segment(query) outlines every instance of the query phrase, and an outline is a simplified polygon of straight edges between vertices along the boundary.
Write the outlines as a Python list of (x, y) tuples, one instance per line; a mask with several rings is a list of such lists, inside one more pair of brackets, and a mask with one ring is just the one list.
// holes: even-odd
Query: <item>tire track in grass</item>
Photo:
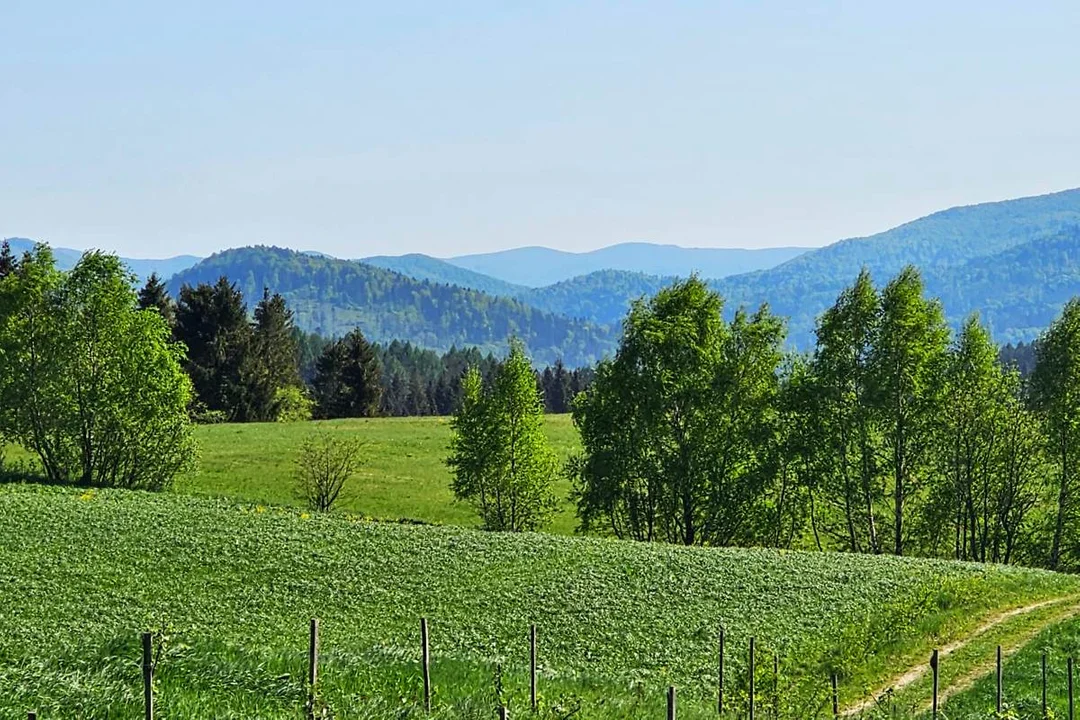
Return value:
[[(1068, 609), (1024, 635), (1021, 641), (1010, 646), (1010, 655), (1046, 628), (1080, 612), (1080, 596), (1067, 596), (1045, 600), (994, 614), (971, 632), (939, 649), (939, 660), (964, 648), (984, 634), (1012, 619), (1053, 605), (1070, 603)], [(896, 693), (912, 685), (930, 672), (929, 662), (923, 662), (892, 678), (864, 699), (841, 710), (840, 717), (853, 717), (872, 709), (878, 705), (881, 698), (890, 693)], [(959, 677), (943, 692), (939, 692), (939, 707), (942, 701), (969, 687), (979, 678), (986, 674), (984, 667), (980, 666)], [(931, 707), (928, 701), (925, 708)]]

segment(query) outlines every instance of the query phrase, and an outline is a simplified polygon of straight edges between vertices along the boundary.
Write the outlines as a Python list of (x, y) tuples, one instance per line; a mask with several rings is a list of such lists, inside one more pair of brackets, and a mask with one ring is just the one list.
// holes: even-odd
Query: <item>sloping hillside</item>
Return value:
[(541, 247), (525, 247), (490, 253), (461, 256), (447, 259), (451, 264), (509, 282), (532, 287), (542, 287), (601, 270), (617, 270), (661, 276), (687, 276), (694, 271), (706, 278), (718, 278), (775, 266), (808, 251), (808, 248), (788, 247), (753, 249), (721, 248), (692, 248), (646, 243), (624, 243), (588, 252), (576, 253)]
[(814, 717), (827, 707), (827, 671), (839, 671), (844, 704), (915, 658), (922, 664), (931, 645), (963, 634), (1000, 609), (1077, 592), (1074, 577), (1015, 568), (861, 555), (679, 547), (536, 534), (486, 533), (456, 528), (386, 524), (175, 495), (0, 485), (0, 716), (16, 718), (35, 707), (42, 717), (140, 717), (139, 631), (165, 631), (167, 638), (156, 667), (158, 703), (162, 717), (295, 719), (303, 710), (308, 618), (321, 619), (321, 668), (318, 697), (337, 718), (421, 717), (419, 618), (430, 619), (436, 718), (492, 718), (494, 681), (503, 685), (503, 701), (524, 717), (528, 707), (528, 626), (537, 622), (544, 717), (617, 720), (663, 717), (665, 686), (678, 685), (680, 718), (715, 717), (716, 632), (726, 629), (730, 710), (742, 708), (748, 638), (756, 636), (760, 671), (759, 711), (770, 718), (771, 653), (780, 655), (781, 718)]
[[(976, 309), (999, 305), (998, 322), (994, 325), (1000, 339), (1031, 339), (1034, 328), (1044, 328), (1052, 315), (1042, 311), (1022, 320), (1026, 311), (1011, 309), (1011, 303), (1024, 303), (1023, 297), (1038, 291), (1031, 283), (1049, 281), (1049, 275), (1036, 282), (1031, 275), (1004, 263), (1027, 262), (1021, 246), (1057, 237), (1067, 246), (1075, 240), (1075, 228), (1080, 226), (1080, 189), (1055, 194), (949, 209), (873, 236), (846, 240), (806, 254), (772, 269), (719, 280), (713, 285), (727, 298), (729, 307), (767, 302), (776, 313), (790, 317), (790, 338), (803, 348), (811, 342), (815, 318), (834, 301), (839, 292), (856, 277), (861, 267), (867, 267), (880, 283), (888, 280), (907, 264), (917, 265), (927, 277), (931, 295), (953, 287), (958, 291), (944, 298), (947, 311), (954, 319)], [(965, 264), (978, 268), (980, 258), (988, 259), (984, 266), (997, 265), (997, 287), (983, 284), (961, 290), (968, 279)], [(1063, 283), (1068, 283), (1072, 268), (1045, 268)], [(1006, 253), (1016, 247), (1017, 254)]]
[(614, 333), (610, 328), (538, 310), (511, 298), (494, 297), (480, 292), (415, 279), (358, 262), (315, 256), (277, 248), (254, 247), (230, 250), (216, 254), (172, 278), (169, 289), (175, 296), (183, 284), (213, 283), (222, 275), (236, 283), (250, 301), (261, 296), (264, 287), (283, 295), (295, 313), (298, 326), (308, 331), (335, 337), (359, 326), (368, 338), (383, 343), (397, 338), (440, 351), (465, 344), (500, 353), (511, 335), (523, 339), (534, 361), (547, 363), (562, 357), (567, 364), (575, 365), (592, 363), (614, 348)]
[(528, 287), (507, 282), (451, 264), (450, 262), (422, 254), (413, 253), (399, 256), (374, 256), (360, 259), (363, 263), (395, 272), (412, 278), (445, 284), (455, 285), (462, 288), (477, 290), (492, 295), (519, 298), (531, 291)]

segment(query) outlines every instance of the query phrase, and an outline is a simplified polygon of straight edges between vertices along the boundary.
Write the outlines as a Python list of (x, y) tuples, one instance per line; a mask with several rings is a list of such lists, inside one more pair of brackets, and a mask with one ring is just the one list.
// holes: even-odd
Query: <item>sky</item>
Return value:
[(452, 2), (53, 2), (0, 0), (0, 236), (27, 236), (60, 247), (99, 248), (134, 257), (204, 254), (236, 245), (270, 244), (349, 257), (416, 252), (445, 256), (530, 245), (582, 251), (629, 240), (706, 247), (812, 246), (872, 233), (949, 206), (1038, 194), (1080, 186), (1079, 2), (1057, 2), (635, 2), (467, 0)]

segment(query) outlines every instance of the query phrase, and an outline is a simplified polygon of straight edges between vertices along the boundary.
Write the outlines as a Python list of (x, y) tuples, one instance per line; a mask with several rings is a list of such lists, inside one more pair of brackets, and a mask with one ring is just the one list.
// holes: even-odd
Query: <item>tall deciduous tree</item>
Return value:
[(316, 362), (316, 369), (313, 387), (317, 413), (322, 418), (350, 417), (369, 417), (378, 414), (382, 392), (381, 371), (375, 349), (364, 337), (360, 330), (356, 329), (326, 347)]
[(70, 273), (57, 272), (49, 248), (38, 246), (0, 285), (0, 432), (36, 452), (48, 477), (55, 482), (73, 482), (85, 485), (159, 489), (194, 461), (194, 445), (186, 412), (192, 389), (180, 366), (184, 349), (172, 341), (169, 329), (158, 313), (138, 310), (131, 277), (116, 257), (95, 252), (85, 254)]
[(776, 430), (776, 401), (784, 326), (764, 308), (751, 315), (739, 310), (730, 325), (722, 319), (722, 299), (696, 277), (664, 289), (648, 301), (636, 302), (624, 324), (624, 334), (615, 359), (601, 363), (592, 386), (574, 404), (574, 420), (582, 435), (583, 453), (570, 464), (576, 478), (579, 516), (583, 529), (606, 529), (621, 537), (691, 544), (734, 544), (760, 540), (766, 488), (772, 480), (767, 470)]
[(462, 403), (452, 422), (453, 433), (447, 463), (454, 473), (452, 488), (457, 498), (472, 503), (476, 508), (486, 529), (517, 532), (540, 529), (555, 510), (556, 500), (551, 488), (558, 471), (557, 462), (543, 432), (543, 397), (537, 386), (534, 372), (521, 344), (513, 341), (508, 358), (500, 365), (491, 388), (485, 392), (478, 370), (470, 369), (464, 378)]
[(1063, 566), (1064, 547), (1076, 514), (1077, 481), (1080, 477), (1080, 298), (1075, 298), (1065, 306), (1062, 314), (1051, 326), (1037, 344), (1037, 360), (1032, 379), (1032, 392), (1034, 401), (1043, 419), (1057, 473), (1057, 493), (1053, 533), (1049, 554), (1049, 565), (1053, 570)]
[(949, 333), (939, 301), (924, 298), (922, 277), (914, 267), (908, 266), (887, 285), (881, 296), (881, 323), (870, 361), (870, 377), (874, 406), (879, 416), (886, 448), (886, 460), (893, 485), (893, 552), (898, 556), (904, 554), (905, 524), (908, 500), (914, 499), (930, 468), (930, 455), (943, 388), (942, 377), (944, 371)]
[(845, 545), (849, 551), (881, 552), (876, 507), (882, 496), (883, 490), (879, 459), (881, 442), (873, 406), (870, 400), (870, 356), (878, 337), (880, 314), (880, 300), (867, 271), (863, 270), (853, 285), (841, 294), (834, 305), (823, 314), (817, 329), (817, 343), (812, 370), (817, 391), (809, 411), (815, 413), (815, 424), (821, 435), (821, 442), (817, 445), (826, 497), (842, 508)]

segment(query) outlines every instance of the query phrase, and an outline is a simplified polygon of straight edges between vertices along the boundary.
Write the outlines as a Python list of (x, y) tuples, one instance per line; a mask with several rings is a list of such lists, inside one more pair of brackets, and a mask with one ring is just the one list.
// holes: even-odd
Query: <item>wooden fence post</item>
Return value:
[(719, 633), (718, 670), (718, 686), (717, 707), (719, 716), (723, 714), (724, 690), (724, 656), (725, 634), (724, 628), (721, 627)]
[(838, 684), (836, 673), (832, 673), (831, 676), (832, 704), (832, 711), (834, 720), (839, 720)]
[(530, 689), (531, 709), (534, 714), (538, 712), (537, 685), (537, 633), (536, 624), (530, 625)]
[(1073, 658), (1069, 657), (1067, 661), (1067, 667), (1068, 711), (1068, 720), (1074, 720), (1073, 666)]
[(318, 618), (311, 618), (309, 626), (308, 681), (308, 720), (314, 720), (316, 716), (316, 688), (318, 680), (319, 629), (319, 622)]
[(773, 674), (773, 716), (774, 720), (779, 720), (779, 658), (778, 653), (774, 653)]
[(154, 720), (153, 675), (153, 638), (152, 634), (148, 632), (144, 632), (141, 637), (142, 643), (142, 669), (144, 692), (144, 716), (145, 720)]
[(937, 649), (934, 649), (931, 658), (931, 665), (933, 678), (932, 697), (932, 716), (933, 720), (937, 720), (938, 716), (938, 700), (939, 678), (939, 653)]
[(999, 715), (1002, 711), (1003, 700), (1002, 695), (1002, 655), (1001, 646), (998, 644), (996, 651), (996, 710)]
[(1042, 683), (1041, 704), (1042, 713), (1041, 718), (1045, 720), (1047, 716), (1047, 656), (1045, 652), (1041, 656), (1041, 679)]
[(426, 618), (421, 618), (422, 663), (425, 711), (431, 713), (431, 692), (430, 669), (430, 656), (429, 633), (428, 622)]
[(676, 690), (674, 686), (669, 686), (667, 696), (667, 720), (676, 720)]
[(755, 716), (755, 638), (751, 635), (749, 650), (749, 720), (754, 720)]

